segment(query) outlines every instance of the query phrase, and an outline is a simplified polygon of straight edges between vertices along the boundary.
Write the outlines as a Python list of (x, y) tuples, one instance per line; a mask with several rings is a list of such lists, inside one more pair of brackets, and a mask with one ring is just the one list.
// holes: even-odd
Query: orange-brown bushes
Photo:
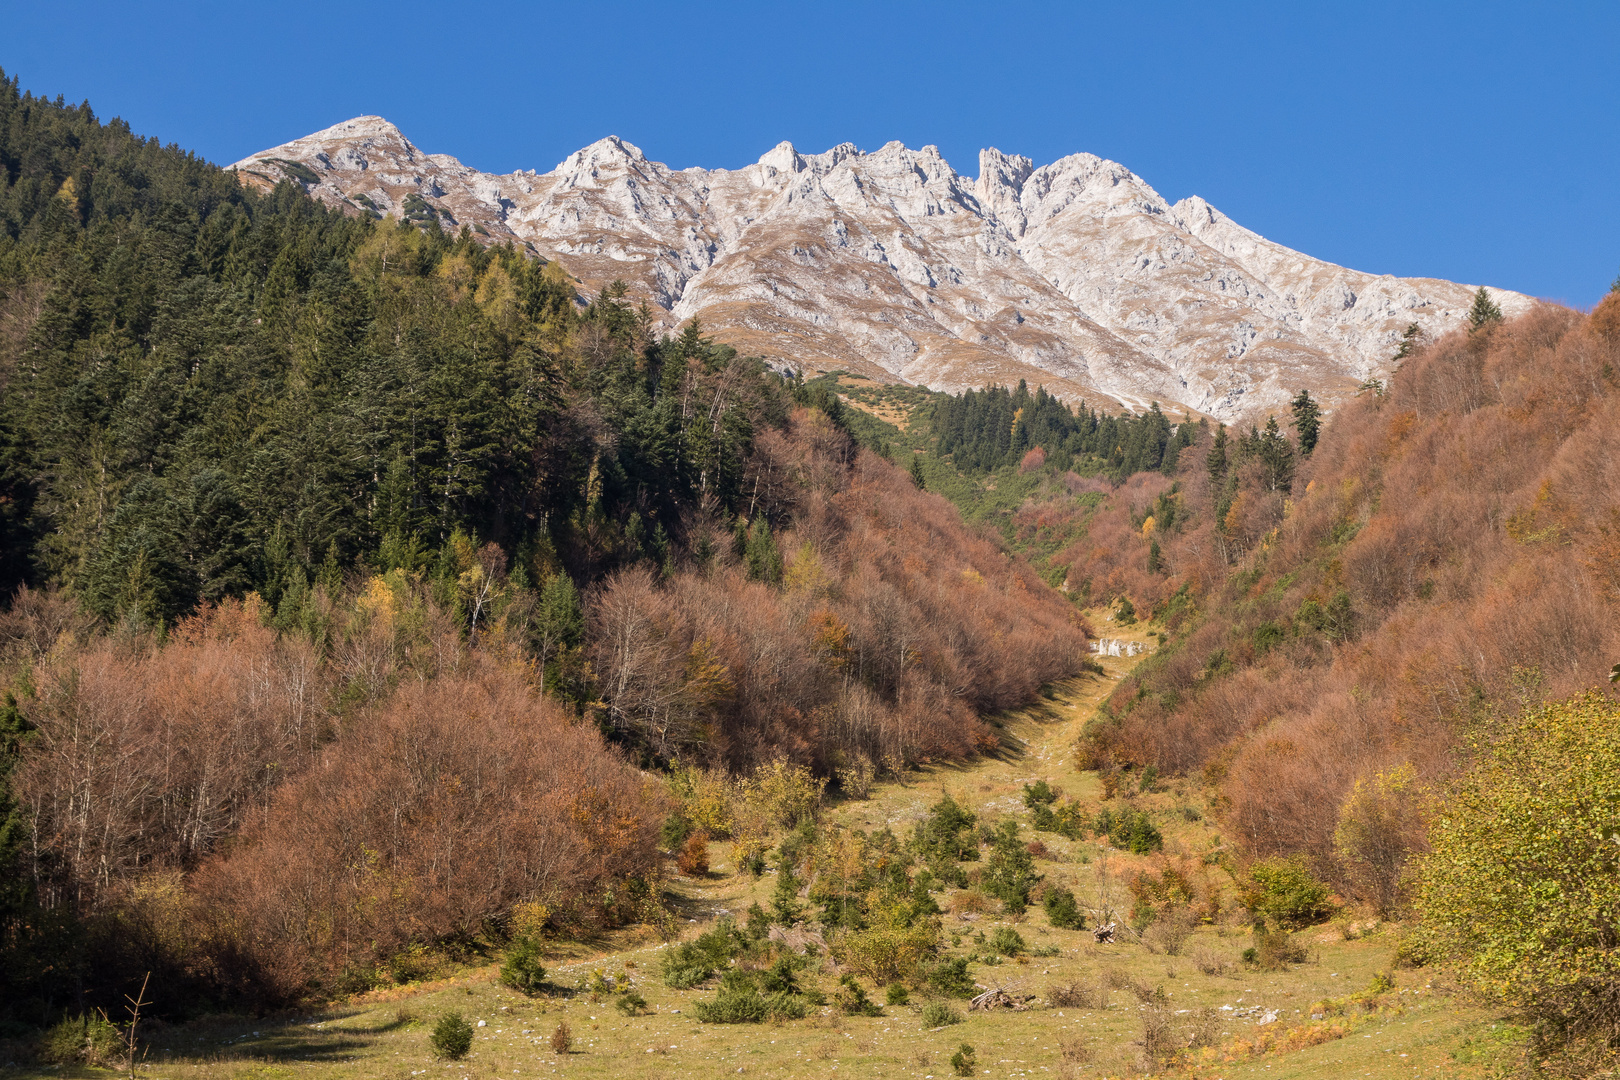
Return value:
[(477, 662), (464, 672), (403, 684), (376, 708), (356, 716), (315, 766), (285, 785), (245, 831), (234, 851), (200, 870), (194, 889), (221, 942), (253, 962), (260, 980), (284, 997), (332, 980), (345, 970), (370, 967), (413, 942), (472, 937), (525, 901), (540, 901), (561, 919), (625, 916), (599, 906), (607, 886), (654, 872), (658, 807), (637, 775), (604, 746), (595, 730), (574, 722), (536, 692), (523, 672)]
[[(1546, 306), (1518, 320), (1441, 340), (1409, 359), (1384, 396), (1368, 393), (1342, 406), (1328, 424), (1313, 456), (1300, 464), (1286, 516), (1281, 503), (1253, 518), (1253, 484), (1243, 484), (1217, 531), (1204, 463), (1207, 439), (1183, 455), (1179, 481), (1188, 521), (1159, 540), (1163, 570), (1148, 576), (1146, 543), (1135, 535), (1143, 500), (1116, 495), (1098, 511), (1071, 564), (1070, 583), (1128, 592), (1144, 612), (1185, 583), (1210, 618), (1123, 683), (1091, 732), (1092, 754), (1182, 772), (1200, 770), (1220, 783), (1232, 835), (1257, 855), (1301, 850), (1331, 871), (1341, 802), (1356, 783), (1406, 763), (1420, 784), (1454, 769), (1460, 733), (1535, 701), (1600, 683), (1620, 652), (1620, 438), (1613, 420), (1620, 383), (1620, 341), (1606, 336), (1601, 320)], [(1214, 531), (1234, 563), (1200, 561)]]
[(256, 604), (229, 602), (179, 624), (166, 646), (101, 638), (42, 657), (33, 673), (35, 695), (22, 700), (25, 714), (37, 730), (15, 778), (16, 793), (30, 811), (43, 900), (92, 911), (102, 894), (136, 875), (157, 869), (193, 867), (265, 805), (272, 787), (302, 766), (328, 731), (318, 659), (306, 643), (280, 638), (260, 624)]
[(605, 581), (589, 603), (591, 649), (608, 724), (652, 757), (694, 756), (741, 770), (776, 756), (810, 764), (827, 773), (847, 761), (893, 762), (962, 757), (995, 744), (978, 714), (1026, 703), (1046, 683), (1074, 672), (1084, 651), (1084, 631), (1065, 602), (993, 542), (967, 529), (949, 502), (916, 489), (904, 472), (866, 452), (840, 472), (826, 434), (802, 415), (769, 445), (773, 472), (791, 475), (774, 500), (794, 511), (777, 539), (787, 564), (781, 588), (750, 580), (742, 564), (725, 564), (679, 573), (663, 584), (644, 568), (624, 570)]
[(597, 921), (632, 917), (642, 894), (621, 884), (654, 876), (662, 800), (587, 726), (537, 694), (528, 664), (494, 633), (473, 650), (418, 586), (403, 577), (368, 581), (356, 597), (326, 602), (325, 653), (300, 634), (277, 635), (255, 597), (222, 603), (182, 622), (163, 640), (142, 636), (98, 636), (56, 596), (24, 592), (0, 621), (0, 646), (6, 665), (20, 671), (18, 705), (33, 728), (11, 782), (33, 826), (27, 866), (48, 926), (75, 918), (99, 953), (94, 976), (115, 981), (123, 970), (161, 970), (177, 992), (287, 1000), (350, 971), (368, 970), (405, 947), (465, 938), (495, 929), (520, 901), (542, 902), (556, 920)]

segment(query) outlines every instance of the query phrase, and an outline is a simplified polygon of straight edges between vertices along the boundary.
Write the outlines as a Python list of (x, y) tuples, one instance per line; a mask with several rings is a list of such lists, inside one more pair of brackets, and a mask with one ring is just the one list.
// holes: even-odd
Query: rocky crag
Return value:
[[(915, 151), (895, 142), (868, 154), (847, 143), (820, 154), (802, 154), (786, 141), (739, 170), (669, 169), (622, 140), (608, 137), (574, 153), (548, 173), (484, 174), (447, 155), (422, 153), (391, 122), (362, 116), (245, 159), (234, 166), (244, 183), (266, 186), (285, 179), (348, 211), (439, 221), (561, 261), (589, 293), (622, 278), (669, 329), (696, 315), (714, 336), (785, 368), (833, 370), (953, 391), (1024, 378), (1066, 398), (1111, 407), (1189, 409), (1225, 420), (1251, 419), (1279, 409), (1303, 386), (1330, 404), (1389, 370), (1402, 333), (1412, 322), (1432, 336), (1462, 323), (1477, 286), (1359, 273), (1294, 252), (1243, 228), (1197, 196), (1170, 204), (1130, 169), (1085, 153), (1042, 166), (993, 149), (981, 151), (978, 178), (959, 175), (931, 145)], [(1509, 316), (1534, 303), (1520, 294), (1493, 289), (1490, 294)]]

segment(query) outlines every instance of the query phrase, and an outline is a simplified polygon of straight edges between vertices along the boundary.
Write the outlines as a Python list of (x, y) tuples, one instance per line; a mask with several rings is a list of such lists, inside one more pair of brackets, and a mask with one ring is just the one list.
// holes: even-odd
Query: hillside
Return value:
[[(1410, 766), (1423, 786), (1440, 786), (1469, 760), (1464, 747), (1503, 729), (1525, 708), (1603, 684), (1620, 655), (1614, 469), (1620, 455), (1610, 421), (1620, 380), (1620, 292), (1612, 292), (1590, 316), (1550, 307), (1417, 346), (1387, 383), (1374, 383), (1322, 423), (1313, 401), (1296, 402), (1265, 426), (1233, 429), (1160, 417), (1059, 416), (1049, 424), (1043, 395), (1021, 388), (952, 398), (839, 381), (865, 438), (915, 462), (928, 487), (951, 497), (969, 518), (991, 523), (1046, 579), (1079, 598), (1145, 620), (1169, 645), (1122, 683), (1087, 729), (1084, 752), (1096, 766), (1204, 778), (1222, 793), (1224, 823), (1253, 855), (1304, 851), (1348, 893), (1388, 904), (1392, 881), (1359, 881), (1334, 846), (1345, 797), (1372, 777)], [(1300, 436), (1302, 418), (1314, 435), (1309, 448)]]
[(267, 1007), (332, 993), (418, 947), (465, 953), (525, 903), (546, 903), (571, 933), (641, 919), (660, 904), (655, 840), (667, 797), (652, 777), (680, 765), (747, 771), (768, 762), (869, 776), (994, 748), (984, 714), (1033, 701), (1042, 685), (1078, 671), (1086, 637), (1077, 613), (1026, 566), (852, 438), (838, 403), (689, 328), (658, 338), (615, 289), (583, 305), (555, 266), (414, 224), (332, 214), (289, 184), (259, 198), (216, 167), (5, 83), (0, 92), (6, 188), (0, 195), (0, 527), (4, 527), (0, 661), (1, 1021), (46, 1023), (70, 993), (79, 1008), (115, 1007), (143, 970), (160, 971), (171, 1017), (216, 1001)]
[[(695, 316), (718, 339), (783, 369), (811, 373), (841, 368), (873, 379), (955, 390), (1028, 380), (1073, 403), (1142, 409), (1152, 400), (1226, 420), (1262, 418), (1304, 387), (1331, 404), (1349, 396), (1363, 380), (1386, 375), (1402, 334), (1412, 325), (1434, 337), (1462, 323), (1476, 287), (1360, 273), (1289, 250), (1244, 229), (1197, 196), (1171, 204), (1123, 165), (1081, 153), (1044, 165), (990, 148), (980, 153), (978, 178), (961, 175), (932, 146), (913, 151), (896, 142), (867, 153), (848, 143), (811, 155), (784, 142), (744, 169), (670, 169), (619, 138), (605, 138), (570, 155), (549, 172), (483, 173), (447, 155), (425, 153), (382, 117), (368, 115), (261, 152), (232, 165), (245, 184), (266, 189), (285, 180), (349, 214), (389, 214), (514, 243), (561, 263), (593, 293), (623, 278), (660, 328), (672, 330)], [(1529, 309), (1530, 298), (1492, 289), (1495, 300), (1512, 315)]]
[[(976, 1076), (1081, 1078), (1151, 1074), (1180, 1077), (1481, 1077), (1512, 1061), (1518, 1032), (1500, 1014), (1462, 998), (1432, 971), (1391, 969), (1401, 928), (1353, 912), (1297, 935), (1304, 959), (1268, 968), (1242, 959), (1254, 943), (1235, 900), (1238, 880), (1201, 787), (1180, 782), (1107, 796), (1096, 772), (1079, 770), (1069, 750), (1097, 704), (1139, 661), (1104, 656), (1097, 672), (1059, 684), (1037, 707), (995, 718), (1005, 751), (967, 764), (926, 765), (853, 797), (830, 798), (802, 855), (806, 898), (824, 903), (832, 894), (815, 876), (846, 881), (860, 872), (818, 850), (879, 841), (883, 829), (905, 838), (947, 794), (988, 826), (1013, 820), (1039, 853), (1031, 863), (1042, 891), (1070, 890), (1086, 920), (1143, 919), (1139, 898), (1183, 872), (1207, 923), (1178, 923), (1174, 905), (1140, 940), (1128, 929), (1110, 946), (1037, 906), (1010, 917), (983, 890), (984, 860), (964, 863), (971, 887), (940, 890), (943, 956), (970, 960), (971, 993), (996, 986), (1036, 998), (1025, 1011), (973, 1011), (959, 997), (943, 999), (960, 1022), (941, 1024), (923, 1008), (940, 1000), (930, 991), (897, 1005), (850, 953), (810, 955), (795, 980), (828, 1000), (801, 1019), (758, 1024), (704, 1022), (699, 1011), (718, 997), (715, 977), (691, 986), (669, 986), (670, 954), (713, 937), (727, 920), (746, 926), (753, 904), (769, 912), (781, 901), (781, 870), (748, 873), (743, 831), (707, 846), (708, 865), (667, 879), (674, 921), (598, 932), (581, 941), (549, 933), (541, 943), (546, 983), (532, 996), (503, 984), (496, 964), (458, 964), (426, 951), (396, 964), (381, 986), (287, 1017), (216, 1016), (148, 1028), (149, 1071), (211, 1079), (290, 1069), (317, 1078), (365, 1078), (441, 1072), (635, 1077), (818, 1076), (847, 1071), (874, 1076), (950, 1076), (950, 1058), (964, 1043), (974, 1047)], [(1091, 815), (1106, 809), (1145, 814), (1163, 833), (1164, 850), (1137, 855), (1098, 836), (1075, 839), (1035, 828), (1023, 792), (1040, 779)], [(469, 1057), (454, 1063), (435, 1058), (428, 1042), (438, 1020), (454, 1011), (475, 1024)], [(728, 815), (748, 804), (711, 777), (687, 787), (686, 812)], [(877, 1006), (874, 1015), (848, 1014), (840, 1005), (841, 975), (853, 969)], [(1155, 648), (1154, 636), (1140, 628), (1113, 632), (1115, 639)], [(571, 1028), (572, 1047), (558, 1055), (549, 1041), (560, 1023)], [(78, 1075), (71, 1069), (13, 1069), (18, 1077)], [(765, 970), (770, 954), (739, 957), (739, 967)], [(812, 919), (806, 926), (812, 942), (835, 933)]]

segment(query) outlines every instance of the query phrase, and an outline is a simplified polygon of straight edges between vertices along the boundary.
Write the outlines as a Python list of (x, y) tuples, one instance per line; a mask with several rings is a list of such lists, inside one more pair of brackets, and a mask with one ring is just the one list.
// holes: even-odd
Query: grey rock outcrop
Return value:
[[(1387, 376), (1402, 332), (1413, 322), (1431, 336), (1462, 324), (1476, 286), (1360, 273), (1294, 252), (1241, 227), (1197, 196), (1171, 204), (1123, 165), (1082, 153), (1037, 168), (1028, 158), (985, 149), (976, 179), (958, 175), (932, 145), (914, 151), (895, 141), (867, 154), (848, 143), (812, 155), (783, 142), (742, 170), (668, 169), (623, 139), (605, 138), (568, 156), (549, 172), (482, 173), (446, 155), (425, 154), (381, 117), (358, 117), (235, 164), (243, 183), (266, 186), (287, 178), (347, 212), (402, 214), (414, 194), (456, 226), (560, 262), (591, 292), (621, 278), (652, 305), (667, 330), (697, 315), (711, 334), (783, 367), (851, 373), (953, 391), (1024, 378), (1072, 401), (1143, 409), (1150, 401), (1234, 421), (1277, 411), (1303, 386), (1330, 405), (1369, 378)], [(1530, 307), (1531, 298), (1494, 288), (1490, 295), (1510, 316)]]

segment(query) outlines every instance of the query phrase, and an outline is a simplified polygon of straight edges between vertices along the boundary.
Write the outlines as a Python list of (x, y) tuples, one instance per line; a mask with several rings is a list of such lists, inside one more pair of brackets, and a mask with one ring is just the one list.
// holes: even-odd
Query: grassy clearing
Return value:
[[(658, 978), (658, 960), (668, 946), (640, 927), (595, 940), (553, 943), (546, 961), (558, 994), (531, 1000), (499, 986), (492, 965), (439, 981), (379, 991), (306, 1015), (270, 1018), (214, 1017), (175, 1027), (153, 1026), (143, 1076), (225, 1080), (560, 1076), (654, 1078), (766, 1075), (774, 1077), (944, 1077), (954, 1075), (948, 1060), (963, 1042), (974, 1046), (978, 1077), (1142, 1076), (1148, 1049), (1185, 1044), (1197, 1032), (1210, 1044), (1167, 1075), (1209, 1077), (1484, 1077), (1513, 1051), (1510, 1031), (1499, 1018), (1452, 998), (1434, 971), (1396, 971), (1390, 989), (1368, 996), (1376, 975), (1389, 971), (1394, 929), (1323, 925), (1300, 934), (1310, 960), (1266, 973), (1240, 961), (1252, 937), (1230, 912), (1195, 930), (1171, 954), (1152, 931), (1144, 944), (1097, 945), (1089, 931), (1055, 929), (1038, 906), (1012, 920), (952, 889), (940, 897), (950, 955), (984, 954), (997, 929), (1015, 929), (1035, 953), (971, 967), (977, 982), (1039, 997), (1028, 1012), (976, 1013), (953, 1001), (964, 1021), (938, 1029), (924, 1025), (921, 995), (876, 1017), (845, 1016), (828, 1006), (797, 1022), (722, 1025), (697, 1023), (692, 1006), (715, 995), (713, 984), (688, 991), (669, 990)], [(945, 791), (986, 818), (1012, 816), (1049, 850), (1036, 867), (1048, 880), (1072, 889), (1082, 909), (1130, 909), (1125, 883), (1137, 871), (1157, 872), (1174, 860), (1207, 867), (1209, 881), (1231, 880), (1203, 859), (1222, 847), (1197, 790), (1179, 784), (1131, 799), (1156, 821), (1166, 840), (1163, 854), (1136, 856), (1028, 829), (1021, 787), (1040, 778), (1089, 804), (1101, 800), (1098, 777), (1075, 770), (1069, 750), (1083, 721), (1135, 660), (1103, 658), (1109, 677), (1088, 676), (1058, 688), (1042, 706), (1003, 719), (1003, 755), (964, 766), (936, 766), (875, 787), (870, 799), (835, 805), (827, 819), (854, 828), (906, 832)], [(715, 844), (706, 878), (677, 878), (675, 904), (688, 940), (725, 915), (740, 917), (753, 901), (768, 906), (775, 876), (738, 873), (728, 844)], [(475, 1025), (472, 1052), (460, 1062), (434, 1060), (427, 1041), (436, 1021), (455, 1010)], [(627, 975), (650, 1011), (628, 1017), (581, 989), (598, 970), (617, 979)], [(5, 1069), (4, 1076), (110, 1076), (110, 1069)], [(569, 1052), (554, 1053), (550, 1038), (561, 1020), (573, 1033)], [(812, 969), (806, 978), (832, 997), (837, 975)], [(1051, 1005), (1053, 987), (1070, 987), (1075, 1005)], [(1107, 636), (1149, 641), (1142, 629), (1110, 628)]]

